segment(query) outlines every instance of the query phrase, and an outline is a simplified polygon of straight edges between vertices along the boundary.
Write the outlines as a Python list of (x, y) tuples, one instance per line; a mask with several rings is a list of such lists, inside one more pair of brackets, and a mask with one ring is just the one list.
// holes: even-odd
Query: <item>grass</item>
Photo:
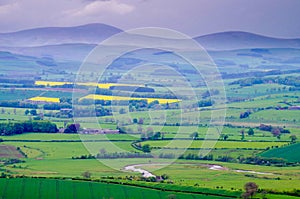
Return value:
[(110, 134), (102, 135), (104, 134), (94, 135), (89, 135), (69, 134), (64, 134), (58, 133), (54, 134), (38, 133), (23, 133), (25, 134), (20, 134), (12, 136), (0, 136), (0, 138), (4, 140), (18, 140), (39, 141), (64, 141), (62, 140), (69, 141), (92, 140), (126, 140), (130, 141), (131, 140), (135, 140), (136, 138), (130, 135), (126, 134)]
[(294, 110), (263, 110), (265, 111), (260, 111), (250, 115), (249, 119), (257, 119), (261, 121), (282, 121), (287, 122), (285, 121), (290, 121), (295, 123), (300, 121), (300, 111)]
[[(167, 173), (174, 182), (176, 184), (184, 186), (193, 186), (197, 184), (201, 187), (213, 188), (216, 189), (217, 187), (229, 190), (243, 190), (243, 185), (247, 182), (252, 181), (258, 184), (260, 188), (280, 191), (287, 190), (291, 191), (299, 188), (298, 184), (300, 183), (300, 177), (299, 167), (286, 167), (282, 168), (252, 165), (229, 163), (214, 162), (200, 161), (181, 161), (181, 160), (176, 162), (180, 164), (174, 164), (154, 172), (157, 175)], [(219, 171), (211, 170), (200, 164), (213, 164), (222, 165), (230, 170), (223, 170)], [(240, 173), (233, 171), (236, 169), (254, 171), (258, 172), (262, 172), (273, 173), (273, 175), (265, 175), (259, 174), (247, 175), (247, 173)], [(144, 169), (148, 169), (152, 166), (143, 166)], [(190, 165), (187, 163), (191, 163)], [(279, 179), (275, 180), (279, 177)]]
[(41, 94), (42, 92), (43, 91), (33, 90), (26, 90), (8, 89), (0, 89), (0, 101), (15, 100), (24, 100)]
[(3, 198), (27, 198), (34, 199), (41, 198), (45, 199), (56, 198), (84, 198), (88, 199), (97, 198), (113, 198), (117, 199), (128, 198), (136, 199), (141, 198), (148, 198), (149, 195), (152, 199), (159, 198), (169, 198), (171, 195), (179, 199), (192, 199), (198, 197), (206, 199), (223, 198), (219, 196), (209, 196), (205, 195), (195, 194), (178, 193), (170, 191), (164, 191), (146, 188), (124, 185), (95, 182), (73, 181), (68, 180), (46, 179), (19, 178), (11, 179), (7, 179), (3, 178), (5, 179), (0, 179), (0, 193)]
[(300, 143), (296, 143), (298, 144), (294, 144), (284, 147), (277, 148), (275, 149), (269, 150), (260, 154), (260, 156), (264, 157), (275, 158), (282, 158), (287, 160), (290, 162), (300, 162), (300, 152), (299, 154), (300, 148)]
[(111, 153), (116, 152), (121, 152), (121, 150), (130, 151), (137, 151), (131, 147), (131, 141), (125, 142), (111, 142), (90, 142), (86, 143), (78, 142), (5, 142), (5, 145), (11, 145), (17, 147), (23, 147), (25, 146), (30, 149), (31, 148), (35, 150), (38, 149), (44, 154), (43, 157), (45, 159), (70, 159), (73, 157), (77, 157), (82, 155), (95, 154), (99, 153), (100, 149), (104, 148), (107, 152)]
[(148, 144), (152, 147), (173, 148), (202, 148), (206, 146), (211, 146), (212, 148), (216, 148), (237, 149), (241, 148), (242, 149), (248, 149), (246, 148), (253, 149), (264, 149), (268, 147), (282, 146), (288, 143), (284, 142), (253, 142), (233, 141), (212, 141), (208, 140), (204, 141), (200, 140), (193, 140), (195, 141), (189, 140), (171, 140), (173, 141), (165, 140), (162, 141), (160, 140), (156, 141), (148, 141), (142, 142), (142, 145)]

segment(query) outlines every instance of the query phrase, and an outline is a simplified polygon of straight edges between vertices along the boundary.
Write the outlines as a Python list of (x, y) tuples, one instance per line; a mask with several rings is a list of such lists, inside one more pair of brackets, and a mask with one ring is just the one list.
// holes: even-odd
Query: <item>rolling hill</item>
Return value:
[(217, 33), (196, 37), (194, 39), (202, 45), (205, 49), (210, 50), (232, 50), (240, 49), (263, 48), (300, 48), (300, 39), (283, 39), (268, 37), (256, 34), (246, 32), (234, 31), (225, 32)]
[(274, 149), (270, 150), (267, 151), (261, 154), (262, 157), (275, 158), (281, 158), (285, 159), (290, 162), (300, 162), (300, 152), (299, 154), (300, 148), (300, 143), (296, 143), (298, 144), (293, 144), (288, 146)]
[(94, 24), (89, 24), (80, 26), (72, 27), (52, 27), (38, 28), (9, 33), (0, 33), (0, 46), (11, 47), (31, 47), (51, 45), (65, 44), (76, 43), (97, 44), (112, 35), (123, 31), (115, 27), (103, 24), (96, 23)]

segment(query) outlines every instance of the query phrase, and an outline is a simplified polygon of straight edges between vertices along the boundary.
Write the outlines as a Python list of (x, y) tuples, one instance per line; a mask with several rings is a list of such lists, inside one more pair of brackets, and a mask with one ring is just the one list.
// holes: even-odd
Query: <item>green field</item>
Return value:
[(287, 160), (291, 162), (300, 162), (300, 152), (299, 154), (300, 148), (300, 143), (296, 144), (294, 144), (284, 147), (277, 148), (275, 149), (269, 150), (261, 154), (262, 157), (273, 157), (282, 158)]
[(192, 141), (180, 140), (176, 140), (170, 141), (164, 140), (166, 141), (150, 141), (142, 142), (143, 145), (148, 144), (152, 147), (171, 148), (205, 148), (205, 146), (210, 146), (213, 148), (237, 149), (240, 148), (245, 149), (249, 148), (250, 149), (264, 149), (268, 147), (282, 146), (283, 145), (288, 144), (284, 142), (254, 142), (256, 141), (250, 142), (245, 142), (225, 141), (212, 141), (206, 140), (208, 141), (196, 140)]
[(192, 199), (196, 197), (207, 198), (205, 199), (223, 198), (220, 196), (207, 196), (203, 194), (178, 193), (170, 191), (164, 191), (153, 189), (122, 185), (114, 184), (90, 182), (74, 181), (67, 180), (43, 179), (19, 178), (14, 179), (0, 179), (0, 196), (3, 198), (24, 198), (37, 199), (41, 198), (46, 199), (59, 198), (63, 199), (70, 198), (83, 198), (87, 199), (102, 198), (112, 198), (116, 199), (131, 198), (133, 199), (144, 198), (147, 196), (151, 195), (151, 198), (164, 198), (168, 199), (171, 195), (181, 199)]
[[(226, 90), (228, 99), (224, 126), (217, 140), (203, 140), (207, 137), (212, 111), (217, 115), (225, 109), (219, 106), (197, 107), (193, 106), (183, 110), (176, 108), (147, 107), (130, 112), (120, 113), (121, 105), (115, 106), (103, 105), (105, 109), (111, 109), (113, 115), (97, 117), (98, 122), (94, 123), (92, 117), (81, 117), (76, 119), (80, 124), (82, 128), (94, 128), (115, 129), (120, 126), (128, 134), (102, 135), (86, 135), (55, 133), (51, 134), (43, 133), (27, 133), (10, 136), (0, 136), (1, 141), (0, 146), (2, 158), (0, 162), (0, 172), (13, 177), (24, 176), (29, 178), (0, 179), (0, 198), (132, 198), (171, 198), (175, 194), (177, 198), (210, 198), (239, 197), (246, 182), (254, 182), (267, 192), (267, 198), (295, 198), (287, 194), (295, 194), (299, 188), (300, 181), (299, 156), (299, 143), (290, 145), (291, 135), (300, 136), (300, 110), (288, 110), (292, 106), (299, 106), (299, 91), (289, 91), (287, 86), (276, 84), (267, 84), (242, 87), (238, 85), (229, 85), (232, 80), (225, 80)], [(71, 98), (72, 94), (69, 89), (50, 90), (55, 88), (12, 89), (2, 88), (0, 100), (20, 100), (38, 96)], [(77, 159), (78, 157), (99, 154), (103, 149), (106, 153), (115, 154), (122, 152), (143, 153), (139, 145), (143, 146), (149, 144), (154, 154), (153, 158)], [(25, 115), (26, 108), (1, 107), (0, 122), (7, 123), (35, 119), (30, 115)], [(72, 118), (67, 117), (55, 116), (60, 110), (43, 110), (43, 104), (38, 104), (37, 113), (54, 114), (43, 118), (56, 124), (58, 128), (73, 122)], [(238, 158), (284, 158), (287, 164), (277, 168), (274, 163), (270, 166), (241, 162)], [(141, 172), (125, 171), (125, 167), (131, 165), (150, 172), (155, 176), (168, 175), (167, 182), (147, 182), (143, 180)], [(287, 129), (290, 133), (282, 133), (280, 137), (273, 136), (271, 131), (264, 131), (259, 129), (260, 124), (266, 124)], [(211, 155), (212, 160), (191, 160), (185, 157), (189, 154), (198, 156), (203, 148), (212, 148), (207, 155)], [(82, 173), (86, 171), (91, 173), (91, 180), (111, 179), (111, 183), (89, 182), (70, 180), (72, 178), (83, 179)], [(150, 133), (160, 132), (164, 135), (156, 140), (142, 140), (141, 135)], [(177, 160), (158, 156), (162, 154), (182, 155), (182, 152), (186, 159)], [(203, 87), (198, 87), (194, 90), (200, 95), (207, 90)], [(252, 113), (246, 118), (240, 118), (240, 114), (247, 111)], [(11, 158), (19, 158), (22, 162), (4, 162)], [(192, 140), (191, 135), (194, 131), (198, 133), (198, 140)], [(156, 87), (156, 91), (160, 94), (164, 94), (164, 88)], [(90, 105), (79, 105), (81, 109), (91, 109)], [(248, 135), (248, 131), (251, 126), (254, 131), (254, 135)], [(211, 169), (212, 164), (223, 169), (215, 170)], [(226, 162), (220, 158), (229, 157), (233, 160)], [(127, 185), (110, 184), (113, 183), (130, 183), (131, 187)], [(90, 90), (83, 90), (82, 95), (90, 94)], [(42, 177), (45, 179), (34, 179), (30, 177)], [(209, 195), (198, 194), (203, 191)], [(263, 198), (260, 193), (255, 197)], [(132, 176), (130, 181), (125, 177)], [(175, 88), (181, 91), (185, 88)], [(274, 196), (268, 192), (275, 192)], [(245, 132), (242, 138), (241, 131)]]

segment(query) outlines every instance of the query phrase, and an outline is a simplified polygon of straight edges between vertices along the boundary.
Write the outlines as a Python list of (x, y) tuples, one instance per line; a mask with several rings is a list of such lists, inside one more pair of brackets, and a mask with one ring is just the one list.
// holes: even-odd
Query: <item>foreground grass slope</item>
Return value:
[(2, 178), (0, 181), (0, 194), (1, 198), (27, 198), (34, 199), (41, 198), (45, 199), (60, 198), (64, 199), (67, 198), (71, 199), (80, 198), (90, 199), (99, 198), (112, 198), (116, 199), (129, 198), (135, 199), (136, 198), (148, 198), (150, 195), (152, 199), (161, 198), (170, 198), (171, 196), (175, 197), (179, 199), (189, 199), (198, 198), (211, 199), (224, 198), (220, 196), (207, 196), (207, 195), (179, 193), (168, 191), (164, 191), (152, 189), (114, 184), (91, 182), (75, 181), (67, 180), (45, 179), (24, 178), (20, 178), (10, 179)]

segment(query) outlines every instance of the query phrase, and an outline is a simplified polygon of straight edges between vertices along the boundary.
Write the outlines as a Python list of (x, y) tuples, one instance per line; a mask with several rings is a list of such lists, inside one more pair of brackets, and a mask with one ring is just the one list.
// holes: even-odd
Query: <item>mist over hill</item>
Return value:
[[(115, 34), (122, 32), (122, 30), (115, 27), (103, 24), (89, 24), (85, 25), (72, 27), (49, 27), (32, 29), (9, 33), (0, 33), (0, 51), (4, 56), (0, 57), (1, 66), (9, 66), (20, 67), (20, 70), (30, 67), (35, 67), (40, 66), (48, 68), (53, 68), (58, 67), (63, 70), (67, 68), (73, 71), (76, 71), (88, 54), (102, 41)], [(204, 47), (222, 72), (231, 73), (239, 73), (249, 69), (262, 70), (275, 70), (300, 69), (300, 39), (287, 39), (273, 38), (246, 32), (231, 31), (211, 34), (193, 38)], [(159, 63), (162, 64), (174, 59), (174, 55), (170, 52), (166, 54), (143, 50), (138, 53), (128, 54), (115, 62), (119, 69), (126, 69), (133, 60), (138, 60), (138, 63), (146, 63), (150, 60), (155, 60)], [(159, 38), (158, 42), (171, 41), (180, 46), (180, 41), (163, 38)], [(139, 36), (140, 40), (148, 36)], [(154, 37), (149, 40), (157, 41)], [(106, 50), (111, 50), (108, 46)], [(183, 65), (179, 67), (187, 67)]]

